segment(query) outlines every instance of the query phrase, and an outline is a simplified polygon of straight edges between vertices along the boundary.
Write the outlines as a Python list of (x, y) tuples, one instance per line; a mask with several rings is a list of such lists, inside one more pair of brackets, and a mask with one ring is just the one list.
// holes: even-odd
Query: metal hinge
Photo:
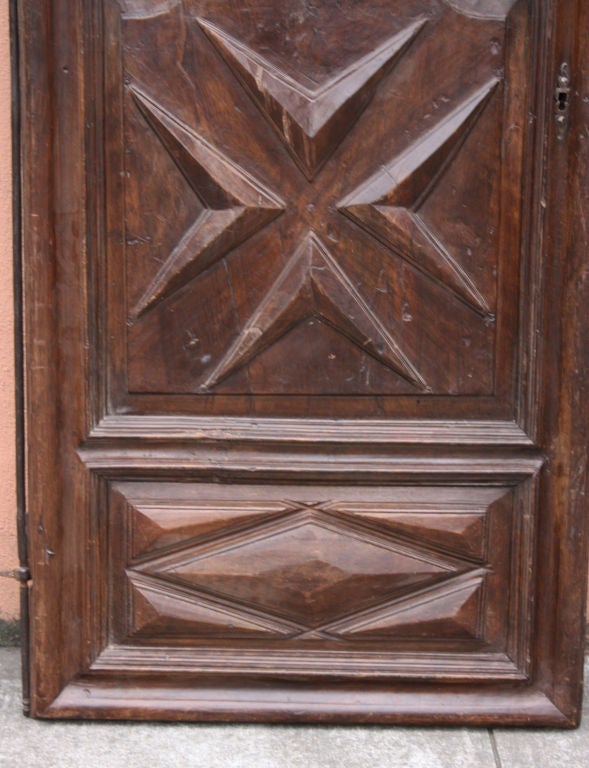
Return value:
[(569, 67), (568, 63), (564, 62), (560, 65), (555, 94), (555, 111), (556, 133), (557, 139), (561, 142), (566, 136), (569, 124), (569, 120), (571, 96), (571, 81)]
[(12, 578), (16, 580), (22, 584), (25, 584), (29, 582), (31, 578), (31, 574), (29, 569), (25, 567), (20, 567), (9, 570), (0, 571), (0, 577), (8, 578)]

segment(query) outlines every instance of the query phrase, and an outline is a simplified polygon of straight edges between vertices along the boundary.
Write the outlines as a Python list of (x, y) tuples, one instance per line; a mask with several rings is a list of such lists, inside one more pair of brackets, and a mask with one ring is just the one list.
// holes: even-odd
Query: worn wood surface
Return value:
[[(401, 0), (290, 2), (195, 0), (19, 1), (25, 390), (27, 417), (26, 493), (31, 584), (31, 712), (39, 717), (575, 725), (579, 716), (585, 590), (587, 405), (587, 198), (579, 184), (587, 175), (587, 12), (580, 3), (554, 0)], [(560, 100), (554, 95), (563, 61), (572, 82)]]

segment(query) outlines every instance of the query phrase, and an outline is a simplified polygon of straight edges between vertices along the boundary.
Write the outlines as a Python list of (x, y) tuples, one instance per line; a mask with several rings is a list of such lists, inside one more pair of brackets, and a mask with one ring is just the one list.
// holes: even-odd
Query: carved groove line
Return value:
[(122, 18), (126, 20), (142, 20), (154, 18), (168, 13), (175, 8), (182, 4), (182, 0), (119, 0), (122, 13)]
[(455, 12), (469, 18), (480, 20), (491, 20), (504, 21), (509, 13), (516, 0), (444, 0), (442, 1)]

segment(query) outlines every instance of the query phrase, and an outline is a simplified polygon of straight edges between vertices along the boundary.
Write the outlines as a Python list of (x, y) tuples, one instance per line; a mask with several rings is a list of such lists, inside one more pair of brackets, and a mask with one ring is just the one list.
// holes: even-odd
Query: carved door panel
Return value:
[[(572, 431), (570, 413), (583, 371), (583, 325), (575, 324), (582, 293), (582, 231), (575, 229), (573, 182), (550, 171), (576, 149), (583, 163), (574, 110), (575, 4), (519, 0), (400, 0), (348, 1), (104, 0), (100, 3), (22, 0), (19, 16), (22, 48), (23, 164), (27, 442), (26, 482), (30, 570), (32, 713), (38, 716), (573, 724), (578, 716), (583, 591), (571, 579), (582, 562), (582, 477), (569, 469), (581, 466), (583, 430)], [(564, 227), (557, 209), (572, 200)]]

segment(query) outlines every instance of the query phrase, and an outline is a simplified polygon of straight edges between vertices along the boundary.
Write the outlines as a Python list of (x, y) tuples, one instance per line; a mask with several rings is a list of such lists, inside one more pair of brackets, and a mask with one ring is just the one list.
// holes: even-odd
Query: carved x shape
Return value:
[[(303, 208), (313, 210), (317, 202), (328, 205), (311, 181), (356, 123), (374, 95), (379, 83), (422, 29), (426, 21), (421, 18), (321, 85), (296, 80), (211, 22), (200, 19), (200, 25), (288, 149), (295, 162), (308, 179), (309, 200), (302, 200)], [(442, 286), (478, 314), (487, 315), (490, 308), (472, 280), (420, 215), (420, 209), (449, 165), (493, 93), (498, 80), (491, 79), (462, 102), (441, 121), (342, 200), (333, 202), (332, 207), (375, 237), (397, 255)], [(179, 290), (285, 211), (287, 203), (194, 131), (167, 112), (137, 88), (131, 88), (138, 107), (202, 203), (204, 211), (182, 237), (133, 310), (136, 319)], [(315, 316), (419, 389), (428, 390), (426, 382), (339, 265), (313, 227), (303, 219), (299, 245), (228, 351), (202, 384), (202, 390), (209, 390), (239, 369), (305, 319)]]

